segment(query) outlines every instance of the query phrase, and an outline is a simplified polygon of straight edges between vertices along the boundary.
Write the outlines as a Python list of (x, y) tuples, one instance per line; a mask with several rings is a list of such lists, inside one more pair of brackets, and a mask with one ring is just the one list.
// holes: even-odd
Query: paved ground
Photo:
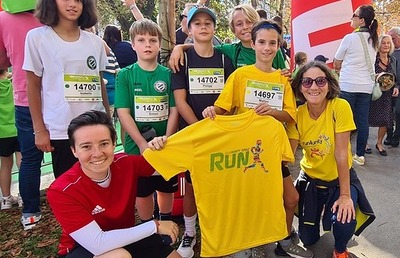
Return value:
[[(356, 258), (389, 258), (400, 257), (400, 222), (399, 218), (400, 208), (400, 148), (393, 148), (386, 146), (388, 154), (386, 157), (380, 155), (375, 148), (377, 132), (377, 128), (370, 128), (369, 146), (372, 148), (372, 154), (366, 154), (366, 164), (363, 166), (353, 165), (362, 183), (376, 216), (375, 221), (368, 227), (363, 232), (359, 237), (355, 237), (349, 244), (349, 250)], [(334, 241), (331, 233), (326, 233), (316, 245), (311, 248), (314, 252), (316, 258), (331, 258)], [(274, 255), (270, 256), (265, 257), (275, 257)], [(266, 252), (271, 254), (273, 252)]]
[[(366, 154), (366, 164), (362, 166), (355, 165), (354, 167), (363, 185), (377, 218), (359, 237), (355, 237), (349, 245), (349, 250), (353, 255), (354, 258), (389, 258), (400, 257), (400, 220), (398, 219), (400, 211), (400, 148), (396, 148), (386, 147), (389, 156), (384, 157), (379, 154), (374, 147), (376, 142), (377, 128), (371, 128), (369, 144), (373, 150), (373, 154)], [(331, 258), (333, 247), (333, 237), (331, 233), (326, 233), (316, 245), (311, 248), (314, 252), (316, 258)], [(53, 179), (52, 174), (42, 177), (42, 188), (46, 188)], [(273, 252), (274, 246), (269, 244), (265, 251), (267, 258), (276, 258)], [(16, 183), (13, 186), (13, 193), (18, 192), (18, 187)], [(297, 168), (292, 168), (292, 172), (296, 173)]]

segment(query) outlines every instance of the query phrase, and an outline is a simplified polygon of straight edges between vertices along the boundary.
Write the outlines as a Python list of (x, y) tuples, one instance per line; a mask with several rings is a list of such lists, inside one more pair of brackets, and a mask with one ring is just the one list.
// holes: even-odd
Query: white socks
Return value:
[(197, 213), (196, 214), (190, 217), (188, 217), (184, 216), (185, 232), (185, 234), (191, 237), (194, 237), (196, 234), (196, 229), (195, 227), (196, 223)]

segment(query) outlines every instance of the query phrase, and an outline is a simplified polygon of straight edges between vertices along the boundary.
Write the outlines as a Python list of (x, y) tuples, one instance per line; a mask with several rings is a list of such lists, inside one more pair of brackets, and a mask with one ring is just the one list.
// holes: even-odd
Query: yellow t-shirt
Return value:
[(249, 65), (244, 67), (239, 68), (232, 73), (228, 79), (221, 93), (215, 103), (215, 105), (229, 111), (235, 108), (237, 109), (237, 113), (242, 113), (250, 109), (252, 104), (254, 105), (257, 102), (264, 101), (275, 107), (281, 106), (283, 111), (286, 111), (296, 122), (296, 103), (293, 91), (287, 77), (281, 75), (279, 70), (269, 73), (264, 72), (255, 67), (255, 65)]
[(227, 255), (245, 249), (281, 240), (287, 236), (285, 213), (283, 203), (283, 182), (281, 168), (281, 161), (293, 162), (294, 158), (283, 124), (269, 116), (257, 116), (254, 111), (249, 111), (242, 114), (230, 116), (217, 116), (214, 120), (204, 119), (180, 131), (168, 138), (165, 148), (160, 151), (146, 150), (143, 154), (147, 161), (162, 175), (168, 179), (182, 171), (190, 170), (194, 190), (201, 231), (201, 257), (213, 257)]
[[(338, 98), (329, 101), (325, 110), (316, 121), (309, 116), (307, 104), (300, 106), (297, 113), (297, 125), (291, 124), (287, 126), (287, 131), (289, 139), (294, 139), (299, 140), (299, 143), (303, 149), (303, 157), (300, 163), (301, 168), (308, 176), (326, 181), (332, 181), (338, 177), (337, 165), (334, 154), (335, 150), (335, 133), (339, 133), (349, 131), (356, 129), (353, 119), (353, 115), (350, 106), (346, 100)], [(348, 148), (348, 161), (349, 169), (352, 165), (351, 145), (349, 141)]]

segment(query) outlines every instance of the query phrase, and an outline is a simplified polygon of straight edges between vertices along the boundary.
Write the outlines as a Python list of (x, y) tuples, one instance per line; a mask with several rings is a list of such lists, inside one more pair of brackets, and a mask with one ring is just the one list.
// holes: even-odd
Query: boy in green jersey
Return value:
[[(130, 29), (131, 43), (138, 56), (138, 61), (135, 63), (122, 69), (117, 76), (116, 85), (115, 106), (122, 125), (126, 132), (124, 148), (126, 153), (131, 154), (141, 154), (147, 147), (147, 142), (156, 136), (163, 135), (169, 136), (176, 132), (178, 125), (178, 113), (170, 86), (171, 78), (171, 73), (169, 69), (159, 64), (157, 60), (161, 45), (160, 45), (162, 34), (160, 27), (155, 23), (147, 19), (142, 19), (134, 23)], [(138, 214), (142, 221), (147, 221), (153, 219), (153, 212), (154, 206), (153, 193), (157, 190), (157, 197), (160, 213), (160, 220), (167, 220), (171, 214), (173, 201), (173, 193), (177, 191), (177, 176), (166, 182), (157, 172), (154, 176), (147, 178), (139, 178), (138, 182), (137, 203)]]

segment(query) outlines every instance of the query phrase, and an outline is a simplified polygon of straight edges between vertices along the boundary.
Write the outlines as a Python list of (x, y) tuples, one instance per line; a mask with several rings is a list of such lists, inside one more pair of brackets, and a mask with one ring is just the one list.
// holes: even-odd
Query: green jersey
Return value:
[[(166, 131), (170, 107), (175, 107), (175, 103), (171, 89), (171, 70), (159, 64), (154, 71), (145, 71), (136, 63), (122, 69), (118, 74), (116, 82), (115, 103), (115, 108), (129, 108), (132, 117), (143, 136), (147, 141), (148, 132), (152, 131), (158, 136), (166, 135)], [(140, 154), (140, 150), (128, 133), (125, 137), (125, 152), (129, 154)]]
[[(251, 48), (247, 48), (243, 46), (241, 42), (230, 44), (222, 44), (213, 47), (221, 53), (229, 57), (232, 61), (235, 67), (238, 68), (243, 66), (255, 64), (256, 60), (255, 51)], [(273, 61), (272, 67), (276, 69), (282, 69), (286, 68), (285, 61), (283, 54), (280, 48), (279, 48), (275, 57)]]

